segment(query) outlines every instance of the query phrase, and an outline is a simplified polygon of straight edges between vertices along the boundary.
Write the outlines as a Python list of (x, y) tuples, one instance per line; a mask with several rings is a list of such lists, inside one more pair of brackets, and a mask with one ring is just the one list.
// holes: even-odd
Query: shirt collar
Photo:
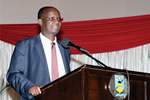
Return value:
[(43, 42), (43, 40), (47, 43), (51, 43), (52, 42), (56, 43), (57, 38), (56, 36), (54, 41), (49, 40), (46, 36), (45, 36), (41, 33), (40, 32), (40, 36), (42, 40)]

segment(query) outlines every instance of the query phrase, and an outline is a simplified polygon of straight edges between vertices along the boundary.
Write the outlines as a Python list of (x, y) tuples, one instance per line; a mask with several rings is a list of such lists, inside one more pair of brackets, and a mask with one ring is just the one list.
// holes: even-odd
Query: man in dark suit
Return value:
[(37, 36), (32, 38), (28, 38), (21, 41), (17, 43), (13, 54), (12, 57), (9, 69), (7, 73), (7, 79), (9, 83), (21, 96), (21, 100), (34, 100), (34, 96), (41, 94), (41, 89), (39, 88), (53, 81), (52, 76), (53, 76), (52, 71), (52, 67), (53, 67), (52, 63), (53, 58), (51, 52), (51, 48), (52, 48), (51, 44), (52, 42), (55, 46), (56, 50), (57, 67), (58, 66), (57, 70), (58, 74), (58, 78), (70, 72), (70, 66), (69, 68), (70, 60), (70, 50), (62, 47), (56, 36), (57, 36), (60, 30), (61, 24), (61, 18), (60, 13), (56, 8), (47, 6), (49, 7), (44, 7), (39, 10), (38, 15), (38, 21), (41, 28), (41, 33)]

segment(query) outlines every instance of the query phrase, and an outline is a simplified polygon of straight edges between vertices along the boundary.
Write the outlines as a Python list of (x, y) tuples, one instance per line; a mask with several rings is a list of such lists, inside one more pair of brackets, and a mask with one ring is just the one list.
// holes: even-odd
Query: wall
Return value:
[(150, 5), (150, 0), (0, 0), (0, 24), (11, 24), (22, 23), (37, 23), (37, 13), (39, 9), (40, 8), (47, 5), (51, 5), (57, 7), (61, 12), (62, 16), (64, 19), (64, 21), (71, 21), (90, 20), (99, 19), (110, 18), (119, 17), (132, 16), (139, 15), (150, 14), (150, 8), (149, 3)]

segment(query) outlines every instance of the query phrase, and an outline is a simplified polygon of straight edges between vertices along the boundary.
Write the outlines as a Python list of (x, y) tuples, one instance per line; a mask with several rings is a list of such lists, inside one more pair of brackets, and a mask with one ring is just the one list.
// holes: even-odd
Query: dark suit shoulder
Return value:
[(40, 41), (40, 39), (39, 35), (37, 36), (28, 38), (21, 40), (18, 42), (17, 43), (15, 49), (22, 53), (26, 52), (24, 51), (31, 47), (36, 43), (39, 41)]
[(19, 40), (21, 41), (17, 42), (16, 46), (22, 46), (20, 47), (27, 45), (32, 45), (41, 41), (40, 38), (40, 36), (38, 34), (37, 36), (23, 39), (24, 40)]
[(21, 44), (29, 43), (32, 42), (36, 42), (36, 41), (39, 37), (39, 35), (36, 35), (38, 36), (26, 38), (22, 40), (19, 41), (19, 43), (18, 41), (16, 45)]

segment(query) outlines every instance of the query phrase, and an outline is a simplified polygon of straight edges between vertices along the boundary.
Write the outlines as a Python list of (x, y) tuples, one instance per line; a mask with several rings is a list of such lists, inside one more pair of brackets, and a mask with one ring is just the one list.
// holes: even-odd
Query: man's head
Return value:
[(38, 17), (39, 25), (40, 25), (42, 34), (46, 36), (46, 37), (55, 36), (57, 35), (60, 30), (61, 24), (61, 16), (59, 11), (55, 8), (50, 6), (46, 6), (46, 7), (41, 8), (38, 13)]

